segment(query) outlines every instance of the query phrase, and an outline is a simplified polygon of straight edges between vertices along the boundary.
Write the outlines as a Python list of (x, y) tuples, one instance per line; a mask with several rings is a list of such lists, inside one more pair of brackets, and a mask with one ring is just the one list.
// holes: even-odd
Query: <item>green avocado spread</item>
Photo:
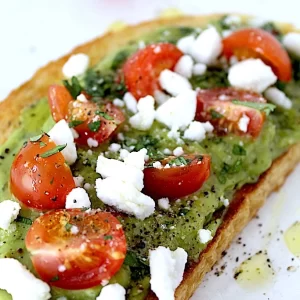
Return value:
[[(199, 191), (182, 199), (170, 203), (170, 209), (166, 210), (156, 207), (154, 214), (142, 221), (132, 216), (123, 216), (119, 217), (125, 231), (128, 248), (126, 259), (121, 269), (110, 281), (110, 283), (118, 282), (127, 289), (127, 299), (145, 299), (150, 287), (150, 275), (148, 257), (149, 250), (164, 246), (174, 250), (181, 246), (188, 254), (188, 263), (195, 262), (206, 245), (201, 243), (198, 236), (199, 229), (208, 229), (214, 234), (221, 223), (226, 209), (223, 199), (232, 199), (235, 192), (245, 184), (256, 182), (261, 174), (269, 168), (274, 160), (285, 152), (292, 145), (300, 141), (300, 61), (292, 57), (294, 74), (291, 83), (276, 82), (276, 86), (292, 100), (292, 109), (285, 110), (278, 107), (267, 117), (260, 135), (255, 139), (250, 137), (231, 134), (219, 136), (214, 134), (199, 142), (184, 140), (183, 149), (185, 153), (209, 154), (211, 158), (211, 175)], [(122, 130), (122, 138), (116, 136), (111, 140), (102, 144), (97, 148), (78, 148), (78, 161), (71, 168), (74, 176), (82, 176), (91, 187), (88, 191), (92, 204), (92, 208), (109, 209), (97, 196), (94, 187), (96, 179), (100, 177), (95, 171), (97, 158), (100, 153), (105, 153), (105, 157), (119, 159), (119, 153), (108, 151), (109, 144), (114, 142), (131, 151), (137, 151), (145, 147), (151, 160), (159, 160), (165, 157), (166, 148), (172, 151), (179, 146), (174, 139), (168, 137), (168, 129), (163, 125), (155, 121), (149, 131), (139, 131), (125, 124), (127, 130)], [(139, 41), (143, 41), (147, 44), (162, 42), (176, 43), (178, 39), (191, 34), (196, 35), (200, 29), (187, 27), (163, 28), (137, 41), (133, 41), (116, 53), (110, 54), (97, 65), (78, 78), (81, 85), (87, 93), (95, 98), (111, 98), (122, 97), (127, 88), (121, 83), (115, 84), (112, 79), (118, 69), (130, 54), (138, 49)], [(8, 186), (10, 168), (14, 157), (27, 139), (43, 131), (47, 132), (54, 124), (46, 99), (42, 99), (23, 111), (18, 128), (0, 148), (0, 200), (13, 199)], [(36, 275), (23, 240), (33, 220), (39, 216), (39, 212), (23, 207), (16, 221), (12, 223), (7, 231), (0, 229), (0, 258), (10, 257), (17, 259)], [(208, 69), (204, 75), (194, 76), (189, 80), (195, 88), (229, 87), (226, 69), (217, 66)], [(69, 300), (95, 300), (101, 290), (101, 285), (93, 288), (82, 290), (65, 290), (53, 287), (51, 289), (52, 300), (64, 297)], [(264, 29), (274, 33), (280, 41), (282, 33), (271, 23), (265, 23)], [(214, 24), (220, 31), (228, 29), (222, 19)], [(12, 298), (6, 291), (0, 290), (0, 300), (8, 300)], [(126, 110), (127, 120), (132, 114)]]

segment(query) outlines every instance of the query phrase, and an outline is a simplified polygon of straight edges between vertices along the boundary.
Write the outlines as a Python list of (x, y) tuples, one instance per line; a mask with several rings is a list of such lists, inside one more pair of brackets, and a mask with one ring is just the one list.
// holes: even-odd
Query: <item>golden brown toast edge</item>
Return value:
[[(37, 71), (30, 80), (26, 82), (16, 89), (12, 91), (4, 101), (0, 103), (0, 128), (1, 132), (0, 139), (0, 145), (4, 143), (7, 138), (18, 125), (18, 117), (22, 109), (30, 104), (43, 97), (47, 96), (47, 91), (50, 84), (60, 82), (63, 77), (61, 70), (63, 65), (72, 54), (79, 53), (86, 53), (90, 58), (90, 65), (93, 66), (106, 55), (115, 51), (130, 41), (135, 40), (148, 33), (163, 26), (173, 25), (190, 26), (201, 26), (219, 18), (224, 14), (213, 14), (215, 15), (193, 16), (186, 16), (164, 19), (159, 19), (143, 23), (133, 26), (129, 26), (118, 32), (108, 32), (102, 36), (77, 47), (70, 53), (48, 64)], [(256, 214), (258, 210), (264, 203), (268, 195), (283, 184), (287, 176), (294, 168), (300, 160), (300, 143), (288, 149), (289, 151), (276, 160), (268, 171), (260, 177), (260, 180), (255, 184), (245, 186), (238, 192), (235, 198), (230, 205), (228, 212), (222, 224), (218, 230), (214, 238), (209, 244), (205, 250), (201, 253), (199, 262), (189, 267), (185, 272), (183, 280), (176, 291), (176, 299), (181, 300), (189, 299), (197, 288), (206, 274), (220, 258), (223, 251), (227, 249), (232, 241)], [(285, 33), (294, 29), (291, 24), (279, 24)], [(147, 299), (158, 299), (152, 292), (148, 295)], [(240, 15), (245, 19), (250, 17), (244, 15)]]

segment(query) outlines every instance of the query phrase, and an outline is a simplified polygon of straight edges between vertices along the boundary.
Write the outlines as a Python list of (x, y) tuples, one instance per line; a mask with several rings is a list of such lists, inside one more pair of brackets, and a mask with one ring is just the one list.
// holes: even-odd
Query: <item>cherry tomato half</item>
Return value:
[(255, 28), (249, 28), (245, 29), (242, 29), (235, 32), (223, 39), (223, 54), (228, 58), (234, 55), (239, 59), (242, 59), (256, 57), (260, 58), (272, 68), (279, 80), (286, 82), (290, 81), (292, 77), (292, 71), (291, 62), (287, 52), (281, 45), (279, 41), (270, 33), (261, 29)]
[[(234, 132), (243, 135), (248, 134), (256, 138), (261, 132), (264, 123), (265, 117), (264, 113), (252, 108), (234, 104), (230, 101), (235, 100), (251, 102), (265, 103), (266, 101), (261, 95), (250, 91), (240, 90), (233, 88), (214, 88), (216, 89), (199, 90), (197, 96), (197, 107), (195, 119), (202, 122), (209, 121), (213, 124), (216, 131), (222, 133)], [(239, 120), (245, 115), (249, 118), (249, 122), (246, 133), (239, 128)]]
[(59, 152), (44, 158), (41, 156), (49, 151), (54, 149), (57, 145), (52, 141), (51, 141), (47, 135), (43, 135), (38, 141), (34, 142), (29, 141), (23, 147), (14, 159), (11, 169), (10, 178), (10, 188), (13, 195), (21, 202), (27, 206), (33, 208), (45, 210), (46, 209), (55, 209), (65, 207), (66, 196), (75, 186), (71, 171), (69, 167), (65, 162), (63, 155)]
[[(149, 167), (144, 169), (144, 188), (143, 192), (155, 199), (158, 199), (166, 197), (170, 199), (177, 199), (191, 194), (199, 190), (210, 174), (210, 157), (206, 155), (184, 155), (178, 158), (171, 156), (161, 161), (162, 167), (160, 168)], [(180, 164), (180, 158), (187, 163), (186, 164), (178, 165), (178, 161)], [(165, 167), (168, 163), (169, 167)]]
[(137, 100), (148, 95), (153, 95), (155, 90), (160, 90), (158, 79), (160, 73), (165, 69), (173, 69), (179, 59), (183, 54), (175, 45), (168, 43), (162, 43), (150, 45), (138, 51), (130, 57), (128, 58), (123, 67), (125, 83), (129, 92), (133, 94)]
[(110, 213), (93, 210), (88, 213), (79, 209), (71, 209), (69, 210), (61, 210), (51, 211), (36, 219), (30, 228), (26, 236), (25, 242), (35, 269), (43, 281), (61, 288), (75, 290), (89, 288), (98, 285), (103, 281), (109, 280), (122, 266), (126, 252), (126, 244), (125, 235), (119, 221)]

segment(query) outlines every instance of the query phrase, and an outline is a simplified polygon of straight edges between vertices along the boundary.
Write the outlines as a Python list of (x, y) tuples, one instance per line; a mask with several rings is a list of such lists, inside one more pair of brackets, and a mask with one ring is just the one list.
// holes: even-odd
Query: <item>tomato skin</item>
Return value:
[[(236, 89), (230, 87), (228, 88), (218, 88), (203, 90), (199, 90), (197, 96), (197, 107), (195, 120), (203, 122), (208, 121), (212, 123), (216, 132), (223, 133), (233, 132), (242, 135), (249, 135), (256, 137), (260, 134), (265, 120), (265, 114), (255, 109), (231, 103), (232, 100), (235, 100), (251, 102), (266, 103), (266, 100), (261, 95), (254, 92)], [(250, 120), (248, 125), (248, 129), (246, 133), (239, 129), (238, 122), (243, 115), (246, 115)], [(224, 117), (214, 119), (212, 115), (212, 111), (217, 112)], [(223, 100), (219, 100), (223, 97)]]
[[(82, 123), (74, 128), (80, 136), (74, 141), (80, 145), (87, 145), (87, 141), (90, 137), (95, 140), (100, 144), (109, 138), (116, 131), (117, 127), (125, 121), (125, 117), (122, 111), (111, 103), (108, 103), (99, 107), (97, 104), (90, 101), (83, 102), (76, 100), (69, 103), (68, 122), (77, 121), (81, 121)], [(100, 126), (98, 130), (94, 132), (89, 128), (89, 124), (96, 121), (100, 121)], [(109, 120), (95, 113), (98, 111), (104, 112), (108, 115), (113, 118), (113, 120)]]
[[(34, 221), (27, 234), (25, 239), (26, 247), (31, 254), (31, 259), (35, 269), (43, 281), (60, 288), (75, 290), (90, 288), (100, 284), (104, 280), (109, 280), (121, 267), (125, 258), (126, 250), (126, 241), (124, 232), (120, 223), (111, 213), (93, 210), (88, 213), (79, 209), (69, 209), (67, 210), (61, 210), (51, 211), (43, 215)], [(76, 226), (77, 230), (74, 235), (71, 231), (71, 226)]]
[[(13, 195), (21, 202), (25, 205), (32, 208), (44, 210), (49, 209), (56, 209), (65, 207), (66, 196), (75, 186), (74, 180), (70, 169), (67, 165), (63, 156), (61, 153), (57, 153), (46, 158), (39, 157), (39, 155), (57, 146), (53, 143), (46, 134), (37, 142), (32, 142), (28, 141), (27, 145), (23, 147), (15, 158), (12, 165), (10, 176), (10, 188)], [(40, 146), (40, 142), (47, 144), (44, 146)]]
[[(156, 168), (152, 167), (144, 169), (144, 187), (143, 192), (155, 199), (158, 199), (166, 197), (172, 200), (184, 197), (193, 193), (200, 189), (204, 182), (206, 181), (210, 174), (210, 157), (206, 155), (202, 155), (202, 160), (199, 160), (197, 155), (183, 155), (184, 158), (191, 160), (190, 164), (183, 166), (172, 166), (169, 168)], [(171, 156), (161, 162), (163, 166), (176, 157)]]
[(266, 64), (270, 65), (278, 79), (284, 82), (289, 82), (292, 78), (292, 68), (290, 59), (286, 50), (281, 45), (279, 41), (270, 33), (261, 29), (255, 28), (248, 28), (246, 29), (242, 29), (235, 32), (223, 39), (223, 54), (228, 58), (234, 55), (241, 59), (252, 57), (257, 57), (262, 59)]
[(68, 106), (69, 104), (73, 99), (66, 87), (59, 85), (54, 84), (49, 87), (48, 92), (48, 100), (51, 111), (52, 116), (55, 122), (57, 122), (63, 119), (67, 119), (68, 115)]
[(123, 67), (123, 70), (125, 82), (128, 91), (132, 93), (137, 100), (148, 95), (153, 95), (154, 91), (161, 89), (158, 82), (159, 73), (165, 69), (169, 69), (173, 70), (178, 60), (183, 54), (175, 45), (168, 43), (160, 43), (146, 46), (145, 48), (138, 51), (128, 58)]

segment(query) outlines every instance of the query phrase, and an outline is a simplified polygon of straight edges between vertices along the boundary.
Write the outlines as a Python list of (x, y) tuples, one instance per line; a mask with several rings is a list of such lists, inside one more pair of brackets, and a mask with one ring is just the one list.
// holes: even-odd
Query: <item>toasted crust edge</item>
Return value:
[[(4, 143), (13, 130), (17, 128), (18, 124), (18, 116), (23, 108), (33, 103), (37, 100), (47, 95), (48, 86), (61, 80), (63, 76), (61, 70), (64, 64), (72, 54), (79, 53), (86, 53), (90, 58), (91, 65), (95, 64), (106, 55), (117, 50), (128, 43), (129, 41), (137, 39), (146, 33), (164, 26), (172, 25), (191, 26), (200, 26), (217, 19), (225, 14), (212, 14), (214, 15), (194, 16), (186, 16), (164, 19), (159, 19), (143, 23), (133, 26), (129, 26), (118, 32), (108, 32), (102, 36), (82, 45), (77, 47), (67, 55), (51, 62), (37, 71), (32, 78), (10, 93), (4, 101), (0, 103), (0, 128), (1, 132), (0, 141), (0, 145)], [(288, 175), (294, 168), (300, 160), (300, 143), (293, 146), (284, 154), (274, 162), (267, 172), (264, 173), (256, 184), (247, 185), (240, 190), (236, 195), (230, 206), (222, 224), (219, 228), (214, 238), (200, 255), (199, 262), (192, 265), (185, 271), (183, 279), (176, 291), (175, 296), (176, 299), (185, 300), (191, 297), (201, 282), (206, 273), (208, 273), (216, 262), (220, 259), (223, 251), (227, 249), (234, 238), (248, 223), (255, 215), (259, 209), (265, 202), (268, 195), (282, 185)], [(284, 32), (292, 31), (295, 28), (290, 24), (279, 24)], [(158, 299), (151, 291), (147, 297), (147, 300)], [(244, 19), (248, 19), (250, 16), (238, 14)]]

